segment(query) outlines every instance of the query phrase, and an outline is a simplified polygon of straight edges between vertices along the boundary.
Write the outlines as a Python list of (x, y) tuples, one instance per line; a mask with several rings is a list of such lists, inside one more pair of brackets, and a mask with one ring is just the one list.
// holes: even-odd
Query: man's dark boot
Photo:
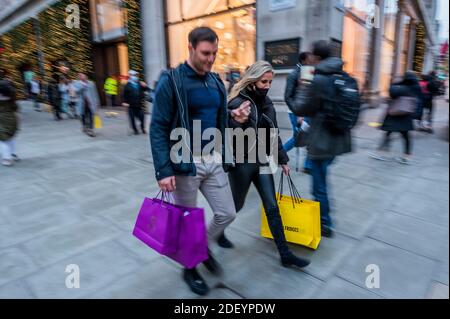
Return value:
[(223, 232), (218, 239), (217, 242), (219, 246), (226, 249), (230, 249), (234, 248), (234, 247), (233, 243), (228, 240)]
[(211, 252), (209, 250), (208, 253), (209, 258), (205, 261), (203, 263), (206, 268), (213, 274), (215, 275), (219, 275), (222, 273), (222, 269), (216, 259), (213, 257)]
[(209, 288), (205, 281), (204, 280), (197, 271), (196, 268), (192, 268), (194, 269), (184, 269), (183, 276), (183, 278), (191, 290), (193, 292), (201, 296), (205, 295), (209, 292)]

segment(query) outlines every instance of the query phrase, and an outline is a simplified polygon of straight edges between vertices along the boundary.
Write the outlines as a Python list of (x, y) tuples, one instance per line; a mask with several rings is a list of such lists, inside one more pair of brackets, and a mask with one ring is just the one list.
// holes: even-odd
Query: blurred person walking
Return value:
[[(418, 79), (413, 71), (407, 71), (402, 81), (392, 84), (390, 88), (391, 105), (388, 107), (381, 130), (385, 131), (386, 133), (376, 153), (371, 153), (370, 156), (375, 159), (384, 161), (389, 160), (388, 154), (390, 145), (390, 140), (392, 133), (396, 132), (400, 133), (404, 141), (404, 155), (395, 159), (400, 163), (405, 164), (410, 164), (412, 155), (412, 142), (409, 132), (414, 130), (413, 122), (414, 112), (422, 97), (422, 91)], [(394, 115), (391, 108), (394, 103), (398, 105), (403, 105), (402, 108), (409, 108), (410, 112), (406, 114)]]
[(118, 77), (114, 75), (110, 75), (105, 81), (104, 86), (104, 90), (106, 97), (107, 105), (108, 107), (112, 107), (116, 105), (116, 97), (118, 96), (119, 90), (119, 84)]
[(82, 131), (86, 134), (91, 137), (95, 137), (94, 126), (94, 117), (100, 104), (100, 100), (95, 83), (89, 80), (86, 74), (82, 73), (79, 73), (79, 80), (75, 84), (75, 88), (79, 101), (78, 101), (80, 109), (81, 120), (82, 126)]
[(54, 115), (54, 120), (58, 121), (62, 120), (61, 113), (61, 93), (59, 87), (60, 78), (56, 73), (54, 74), (53, 74), (48, 85), (47, 89), (47, 93), (49, 102), (52, 107)]
[(11, 82), (5, 79), (4, 71), (0, 71), (0, 151), (2, 159), (2, 165), (7, 166), (12, 166), (15, 161), (19, 161), (19, 158), (16, 153), (16, 137), (19, 127), (19, 120), (16, 114), (18, 110), (16, 102), (16, 91)]
[[(289, 75), (287, 79), (284, 98), (290, 110), (295, 102), (295, 98), (298, 87), (299, 86), (302, 68), (304, 66), (310, 66), (312, 63), (311, 56), (311, 52), (302, 52), (299, 56), (299, 62), (296, 67)], [(309, 118), (298, 117), (291, 112), (288, 113), (292, 128), (293, 132), (292, 138), (287, 141), (284, 145), (284, 149), (288, 154), (293, 148), (297, 147), (297, 157), (299, 156), (299, 152), (298, 147), (300, 147), (298, 139), (299, 134), (306, 133), (301, 131), (309, 127)], [(311, 161), (306, 157), (303, 167), (303, 172), (309, 174), (311, 169)]]
[(28, 82), (28, 91), (30, 92), (30, 96), (34, 106), (35, 111), (40, 112), (41, 112), (39, 101), (41, 93), (41, 86), (37, 76), (33, 75), (33, 76), (30, 82)]
[(65, 77), (61, 77), (59, 84), (59, 89), (61, 100), (61, 112), (67, 115), (68, 118), (73, 118), (73, 114), (70, 109), (70, 81), (69, 79)]
[(360, 109), (360, 98), (359, 89), (356, 81), (343, 71), (343, 61), (339, 58), (332, 56), (332, 46), (324, 40), (313, 43), (312, 54), (316, 64), (314, 77), (312, 81), (303, 81), (297, 91), (295, 99), (291, 106), (291, 111), (297, 116), (304, 116), (309, 117), (311, 121), (307, 141), (308, 157), (311, 161), (312, 191), (314, 197), (320, 204), (322, 235), (326, 237), (333, 237), (333, 223), (330, 213), (329, 188), (327, 179), (330, 166), (338, 155), (352, 152), (352, 145), (351, 130), (357, 121)]
[(419, 83), (421, 88), (422, 96), (423, 101), (422, 106), (423, 107), (420, 118), (419, 130), (432, 134), (433, 132), (433, 119), (434, 101), (435, 97), (439, 95), (440, 85), (435, 73), (434, 71), (427, 75), (424, 75), (422, 79)]
[(137, 118), (140, 123), (140, 127), (142, 134), (147, 134), (145, 127), (145, 116), (144, 112), (146, 100), (146, 96), (145, 92), (150, 91), (150, 89), (145, 82), (139, 81), (139, 72), (130, 69), (129, 74), (129, 80), (124, 89), (123, 97), (123, 101), (122, 105), (128, 108), (128, 113), (129, 117), (130, 125), (133, 130), (135, 135), (139, 134), (136, 124), (135, 119)]
[[(251, 183), (255, 186), (263, 203), (271, 232), (281, 258), (281, 262), (284, 267), (296, 266), (302, 268), (308, 266), (310, 262), (294, 255), (290, 250), (287, 244), (284, 232), (284, 228), (277, 201), (273, 173), (262, 172), (265, 165), (259, 158), (253, 164), (249, 155), (253, 148), (259, 156), (260, 152), (255, 147), (265, 147), (264, 153), (268, 157), (275, 153), (273, 147), (278, 149), (278, 162), (281, 166), (284, 174), (288, 176), (291, 172), (288, 164), (289, 158), (283, 147), (280, 136), (273, 143), (268, 131), (272, 129), (278, 131), (276, 112), (272, 101), (267, 95), (272, 85), (274, 70), (270, 63), (263, 61), (259, 61), (250, 67), (243, 77), (233, 88), (230, 94), (228, 107), (230, 115), (228, 125), (234, 129), (254, 129), (256, 133), (255, 140), (249, 140), (244, 149), (244, 163), (235, 163), (235, 166), (229, 170), (229, 180), (237, 213), (243, 208)], [(266, 129), (266, 139), (260, 141), (259, 129)], [(234, 146), (235, 156), (240, 147)], [(228, 241), (223, 233), (221, 241)], [(242, 109), (242, 105), (247, 107)]]
[[(225, 128), (227, 124), (227, 95), (225, 87), (219, 75), (211, 72), (212, 68), (217, 56), (219, 39), (216, 33), (211, 28), (201, 27), (191, 31), (189, 35), (189, 58), (185, 63), (168, 72), (163, 72), (158, 83), (155, 94), (150, 135), (154, 166), (159, 186), (163, 192), (173, 192), (175, 204), (187, 207), (197, 207), (197, 196), (199, 191), (204, 195), (212, 209), (214, 216), (208, 228), (208, 238), (209, 244), (215, 241), (224, 230), (235, 218), (236, 214), (230, 187), (227, 176), (225, 172), (228, 168), (223, 159), (225, 152)], [(204, 147), (214, 139), (200, 141), (201, 150), (193, 149), (194, 128), (201, 136), (207, 129), (219, 129), (222, 137), (222, 145), (221, 154), (214, 152), (203, 154)], [(183, 270), (183, 278), (193, 292), (200, 295), (208, 294), (209, 286), (195, 268)], [(189, 158), (178, 163), (172, 161), (172, 147), (179, 143), (190, 149)], [(209, 251), (209, 259), (202, 264), (212, 273), (216, 274), (220, 273), (221, 267)], [(182, 129), (187, 133), (178, 142), (171, 139), (172, 129)], [(195, 124), (200, 123), (200, 127)]]

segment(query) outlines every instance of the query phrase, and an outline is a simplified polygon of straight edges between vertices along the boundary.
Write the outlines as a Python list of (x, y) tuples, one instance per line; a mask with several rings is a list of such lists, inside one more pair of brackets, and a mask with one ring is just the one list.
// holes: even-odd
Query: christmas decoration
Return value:
[(423, 24), (419, 23), (416, 28), (416, 41), (414, 58), (413, 63), (413, 70), (420, 75), (422, 74), (424, 62), (425, 52), (425, 29)]
[(130, 69), (134, 70), (142, 74), (144, 73), (143, 61), (142, 46), (141, 16), (140, 12), (141, 4), (141, 0), (124, 0), (123, 3), (126, 10), (127, 22), (126, 20), (127, 34), (127, 42), (129, 58), (129, 63)]

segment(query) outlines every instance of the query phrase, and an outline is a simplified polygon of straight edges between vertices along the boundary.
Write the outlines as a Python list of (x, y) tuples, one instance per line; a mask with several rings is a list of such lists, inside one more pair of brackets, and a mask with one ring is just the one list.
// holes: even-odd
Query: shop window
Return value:
[(360, 24), (350, 17), (346, 16), (344, 19), (344, 24), (343, 41), (344, 45), (342, 51), (342, 56), (344, 63), (344, 70), (357, 79), (360, 87), (363, 88), (366, 77), (367, 65), (369, 54), (369, 31), (364, 24)]
[[(255, 51), (256, 32), (255, 7), (244, 6), (236, 9), (226, 11), (221, 14), (216, 14), (186, 21), (178, 23), (170, 24), (170, 16), (168, 11), (169, 24), (167, 28), (168, 33), (169, 51), (169, 63), (172, 68), (183, 62), (188, 58), (188, 34), (195, 28), (201, 26), (207, 26), (216, 31), (219, 37), (219, 50), (214, 68), (214, 71), (218, 72), (224, 77), (227, 72), (232, 69), (238, 69), (243, 71), (248, 66), (254, 63), (256, 58)], [(213, 8), (221, 9), (220, 1), (196, 1), (199, 3), (196, 8), (214, 7), (211, 4), (218, 4)], [(175, 1), (168, 1), (168, 10), (177, 3)], [(191, 15), (194, 16), (196, 13), (192, 11)], [(246, 3), (251, 1), (241, 1)], [(181, 4), (185, 3), (177, 1)], [(183, 4), (180, 8), (184, 8)], [(176, 18), (173, 14), (172, 18)]]

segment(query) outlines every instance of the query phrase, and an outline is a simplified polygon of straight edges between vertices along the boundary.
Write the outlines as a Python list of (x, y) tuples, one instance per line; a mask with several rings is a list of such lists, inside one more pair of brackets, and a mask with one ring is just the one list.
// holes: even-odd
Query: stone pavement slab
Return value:
[(441, 260), (444, 254), (441, 243), (448, 239), (448, 230), (444, 227), (429, 223), (404, 215), (397, 214), (393, 212), (386, 212), (382, 217), (374, 229), (369, 235), (369, 237), (409, 251), (435, 260)]
[(320, 299), (381, 299), (382, 297), (371, 291), (362, 288), (350, 282), (338, 277), (333, 277), (322, 286), (318, 288), (316, 293), (313, 296), (313, 298)]
[(377, 294), (387, 298), (412, 298), (414, 299), (425, 298), (429, 288), (428, 285), (430, 281), (435, 264), (435, 262), (429, 259), (389, 245), (370, 239), (364, 239), (355, 249), (355, 253), (349, 258), (347, 262), (342, 264), (341, 268), (337, 273), (338, 276), (362, 288), (367, 289), (366, 282), (368, 277), (371, 273), (366, 272), (367, 266), (372, 265), (377, 265), (380, 272), (380, 289), (374, 288)]
[[(113, 242), (107, 242), (85, 251), (81, 254), (73, 256), (58, 262), (49, 267), (41, 268), (32, 275), (26, 278), (26, 282), (30, 287), (33, 294), (40, 298), (50, 298), (63, 299), (82, 298), (97, 291), (108, 290), (111, 285), (128, 273), (135, 273), (139, 268), (139, 262), (125, 248)], [(69, 273), (66, 273), (66, 267), (73, 264), (79, 266), (80, 272), (80, 289), (69, 289), (66, 285), (66, 279)]]

